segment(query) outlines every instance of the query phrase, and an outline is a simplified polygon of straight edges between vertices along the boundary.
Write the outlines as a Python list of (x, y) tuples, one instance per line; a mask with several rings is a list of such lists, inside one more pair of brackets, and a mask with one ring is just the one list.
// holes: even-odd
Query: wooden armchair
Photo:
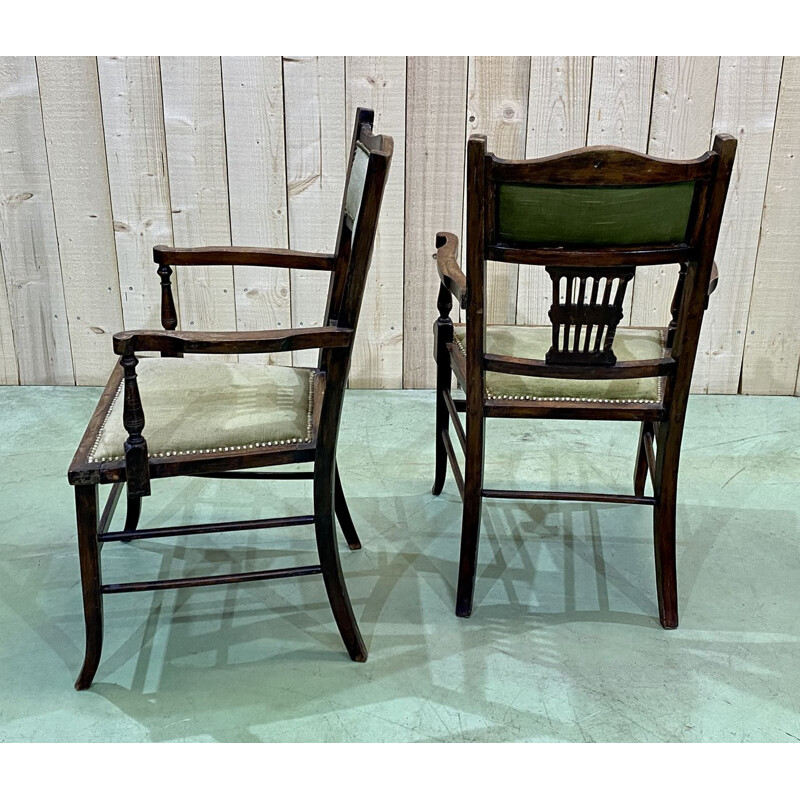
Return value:
[[(486, 138), (473, 135), (468, 142), (466, 277), (456, 262), (458, 239), (451, 233), (437, 234), (437, 265), (441, 281), (433, 351), (437, 363), (436, 466), (433, 495), (442, 492), (448, 460), (464, 503), (456, 614), (467, 617), (472, 611), (482, 498), (567, 500), (646, 504), (654, 507), (655, 560), (660, 622), (667, 629), (678, 625), (675, 540), (677, 475), (686, 406), (704, 310), (718, 279), (714, 257), (736, 146), (734, 137), (719, 135), (711, 151), (692, 161), (668, 161), (617, 148), (591, 147), (532, 161), (505, 161), (486, 152)], [(505, 490), (483, 487), (485, 420), (490, 417), (633, 420), (642, 422), (631, 494)], [(554, 286), (549, 326), (486, 326), (486, 260), (544, 266)], [(637, 269), (654, 264), (680, 265), (670, 324), (665, 328), (620, 327), (625, 291)], [(449, 433), (451, 422), (466, 457), (463, 477)], [(466, 312), (466, 326), (452, 323), (452, 296)], [(466, 394), (465, 401), (451, 397), (451, 374)], [(644, 495), (648, 473), (653, 485), (653, 496)], [(466, 411), (466, 431), (458, 413)]]
[[(337, 437), (352, 348), (374, 242), (383, 192), (393, 150), (392, 138), (372, 133), (373, 111), (358, 108), (340, 219), (335, 254), (322, 254), (244, 247), (194, 248), (155, 247), (154, 256), (161, 279), (163, 331), (127, 331), (114, 335), (114, 349), (121, 357), (103, 393), (69, 469), (69, 482), (75, 486), (78, 538), (86, 631), (85, 659), (75, 688), (90, 687), (100, 660), (103, 632), (102, 607), (105, 594), (221, 584), (322, 573), (336, 623), (352, 660), (365, 662), (367, 653), (352, 610), (341, 569), (335, 535), (334, 509), (351, 550), (361, 547), (346, 504), (336, 464)], [(331, 272), (324, 327), (306, 329), (218, 333), (177, 331), (177, 316), (171, 288), (172, 268), (196, 265), (242, 265), (320, 270)], [(235, 574), (104, 584), (101, 577), (100, 553), (104, 543), (214, 532), (314, 524), (320, 564)], [(313, 479), (313, 515), (137, 530), (142, 498), (150, 494), (152, 479), (188, 475), (216, 478)], [(318, 368), (309, 369), (203, 359), (183, 359), (184, 354), (223, 354), (267, 353), (320, 348)], [(237, 472), (247, 468), (275, 466), (301, 462), (313, 463), (313, 469), (302, 472)], [(123, 530), (109, 530), (123, 485), (127, 492), (127, 516)], [(103, 512), (98, 514), (98, 485), (113, 485)], [(137, 359), (141, 351), (160, 351), (162, 358)]]

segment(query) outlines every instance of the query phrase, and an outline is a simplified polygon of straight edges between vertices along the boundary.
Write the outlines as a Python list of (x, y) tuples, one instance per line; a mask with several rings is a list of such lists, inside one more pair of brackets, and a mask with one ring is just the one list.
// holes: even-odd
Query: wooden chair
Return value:
[[(487, 153), (485, 137), (472, 136), (468, 142), (466, 278), (456, 262), (458, 240), (451, 232), (436, 235), (437, 264), (441, 282), (434, 333), (437, 371), (435, 496), (442, 491), (448, 459), (464, 504), (456, 613), (467, 618), (472, 612), (482, 498), (594, 501), (653, 505), (656, 577), (660, 623), (666, 628), (677, 628), (675, 522), (678, 467), (687, 401), (704, 311), (717, 280), (714, 257), (736, 146), (734, 137), (718, 135), (711, 151), (692, 161), (668, 161), (617, 148), (593, 146), (538, 160), (506, 161)], [(632, 495), (484, 489), (485, 419), (497, 417), (641, 421)], [(554, 286), (549, 326), (495, 326), (486, 324), (486, 261), (543, 265)], [(665, 328), (619, 327), (625, 290), (638, 268), (658, 264), (680, 265), (670, 324)], [(465, 455), (465, 472), (462, 478), (449, 433), (451, 421)], [(451, 322), (452, 294), (466, 312), (466, 327)], [(466, 394), (465, 401), (451, 397), (451, 373)], [(644, 495), (647, 474), (654, 485), (652, 497)], [(457, 413), (466, 411), (466, 431)]]
[[(364, 662), (368, 656), (345, 587), (335, 537), (334, 509), (351, 550), (361, 547), (346, 504), (336, 464), (337, 437), (345, 387), (393, 144), (392, 139), (372, 133), (373, 111), (357, 109), (335, 254), (322, 254), (244, 247), (193, 248), (155, 247), (154, 256), (161, 279), (163, 331), (127, 331), (114, 335), (114, 349), (121, 357), (108, 382), (69, 469), (69, 482), (75, 486), (78, 537), (86, 632), (85, 659), (75, 688), (88, 688), (97, 670), (102, 648), (104, 595), (147, 590), (202, 586), (321, 573), (336, 622), (351, 659)], [(173, 266), (232, 265), (331, 271), (324, 326), (319, 328), (219, 333), (177, 331), (177, 317), (170, 281)], [(103, 584), (99, 554), (105, 543), (204, 533), (314, 524), (320, 564), (247, 573)], [(189, 475), (218, 478), (313, 479), (313, 515), (137, 530), (142, 498), (150, 494), (152, 479)], [(200, 358), (181, 360), (184, 354), (244, 354), (281, 352), (321, 348), (317, 370)], [(311, 461), (314, 469), (302, 472), (236, 472), (243, 469), (287, 464)], [(123, 484), (127, 489), (127, 516), (123, 530), (109, 530)], [(98, 485), (113, 484), (103, 512), (98, 516)], [(162, 358), (137, 359), (140, 351), (159, 351)]]

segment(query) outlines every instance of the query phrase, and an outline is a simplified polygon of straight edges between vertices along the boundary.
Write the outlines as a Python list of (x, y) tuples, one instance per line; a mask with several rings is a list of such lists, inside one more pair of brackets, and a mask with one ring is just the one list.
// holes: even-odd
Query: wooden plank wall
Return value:
[[(432, 337), (437, 281), (433, 256), (436, 230), (464, 231), (464, 144), (471, 133), (487, 134), (490, 148), (505, 158), (537, 157), (597, 142), (622, 145), (664, 157), (689, 158), (707, 150), (715, 132), (730, 132), (741, 142), (717, 257), (722, 277), (704, 325), (693, 389), (710, 393), (800, 394), (800, 327), (796, 323), (800, 286), (800, 59), (793, 57), (277, 57), (218, 57), (0, 58), (0, 384), (101, 384), (113, 361), (109, 338), (116, 329), (158, 327), (159, 287), (151, 255), (153, 244), (232, 244), (328, 250), (333, 246), (353, 114), (358, 105), (375, 108), (377, 129), (395, 137), (395, 151), (350, 379), (354, 388), (424, 388), (433, 385)], [(226, 266), (178, 270), (176, 285), (182, 326), (194, 331), (319, 325), (326, 296), (325, 275)], [(545, 324), (550, 284), (539, 267), (490, 266), (490, 319), (498, 323)], [(668, 266), (639, 270), (626, 306), (627, 320), (638, 326), (664, 323), (677, 270)], [(263, 363), (292, 363), (290, 354), (247, 358)], [(313, 364), (313, 353), (300, 353), (293, 363)]]

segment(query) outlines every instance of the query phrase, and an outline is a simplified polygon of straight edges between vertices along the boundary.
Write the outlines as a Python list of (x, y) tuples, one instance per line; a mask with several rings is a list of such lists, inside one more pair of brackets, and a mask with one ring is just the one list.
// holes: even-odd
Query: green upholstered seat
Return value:
[[(193, 359), (142, 358), (137, 368), (138, 384), (145, 416), (144, 434), (151, 457), (255, 449), (312, 440), (314, 369), (308, 369)], [(124, 387), (121, 383), (90, 453), (90, 462), (115, 461), (124, 459), (123, 445), (127, 437), (122, 421)]]
[[(580, 380), (521, 376), (494, 372), (486, 372), (486, 395), (491, 399), (553, 400), (574, 401), (657, 403), (661, 401), (662, 378), (598, 380)], [(543, 360), (552, 343), (552, 326), (512, 326), (490, 325), (487, 329), (485, 352), (522, 358)], [(664, 354), (664, 329), (628, 328), (619, 327), (612, 347), (619, 361), (632, 361), (662, 358)], [(466, 355), (466, 330), (464, 325), (454, 325), (454, 338), (461, 352)]]
[(685, 241), (695, 188), (695, 182), (633, 187), (555, 187), (514, 184), (499, 185), (498, 220), (498, 237), (502, 240), (560, 246), (600, 246), (607, 245), (628, 246), (640, 244), (677, 244)]

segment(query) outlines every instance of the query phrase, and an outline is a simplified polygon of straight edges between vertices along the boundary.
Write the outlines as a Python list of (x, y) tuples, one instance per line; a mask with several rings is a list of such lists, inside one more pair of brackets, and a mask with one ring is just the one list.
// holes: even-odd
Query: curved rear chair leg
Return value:
[(324, 582), (334, 617), (346, 648), (352, 661), (363, 662), (367, 660), (367, 650), (362, 638), (353, 612), (341, 569), (334, 522), (334, 501), (335, 467), (334, 463), (321, 464), (319, 455), (315, 466), (314, 489), (314, 511), (316, 540)]
[(658, 482), (659, 488), (656, 494), (656, 503), (654, 507), (654, 542), (656, 577), (660, 623), (666, 629), (678, 628), (677, 570), (676, 565), (676, 511), (677, 489), (678, 452), (665, 454)]
[(90, 687), (100, 661), (103, 639), (103, 601), (101, 589), (101, 579), (98, 536), (98, 485), (75, 486), (78, 542), (83, 598), (86, 636), (85, 656), (81, 671), (75, 683), (76, 690), (83, 690)]
[[(132, 498), (128, 495), (127, 502), (126, 517), (124, 531), (136, 531), (139, 521), (141, 512), (142, 498), (140, 497)], [(120, 540), (125, 543), (132, 541), (129, 537)]]
[(645, 435), (651, 430), (650, 423), (646, 422), (642, 422), (640, 431), (634, 476), (634, 495), (640, 497), (644, 495), (648, 470), (645, 447)]
[(335, 468), (335, 513), (338, 520), (341, 531), (347, 543), (350, 550), (359, 550), (362, 546), (350, 514), (341, 483), (337, 464)]
[(472, 610), (478, 551), (482, 504), (484, 419), (479, 418), (470, 429), (468, 418), (467, 447), (465, 469), (465, 484), (460, 557), (456, 604), (456, 615), (460, 617), (470, 617)]

